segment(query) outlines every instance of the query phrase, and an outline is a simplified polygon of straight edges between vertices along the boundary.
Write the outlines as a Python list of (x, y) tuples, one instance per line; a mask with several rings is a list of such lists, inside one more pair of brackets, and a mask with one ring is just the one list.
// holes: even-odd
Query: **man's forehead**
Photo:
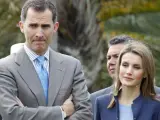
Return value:
[(107, 56), (110, 55), (118, 55), (123, 48), (124, 46), (124, 44), (118, 44), (114, 45), (111, 45), (108, 50), (107, 55)]
[[(29, 8), (26, 15), (26, 19), (33, 20), (39, 20), (37, 19), (41, 20), (52, 20), (52, 12), (48, 9), (43, 10), (45, 11), (36, 11), (35, 9), (31, 8)], [(49, 18), (50, 18), (51, 19), (49, 19)]]

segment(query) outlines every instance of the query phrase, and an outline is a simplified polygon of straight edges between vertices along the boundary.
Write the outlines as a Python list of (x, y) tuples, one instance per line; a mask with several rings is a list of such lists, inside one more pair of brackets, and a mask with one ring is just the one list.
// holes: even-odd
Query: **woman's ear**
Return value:
[(143, 77), (144, 79), (147, 78), (147, 74), (145, 72)]

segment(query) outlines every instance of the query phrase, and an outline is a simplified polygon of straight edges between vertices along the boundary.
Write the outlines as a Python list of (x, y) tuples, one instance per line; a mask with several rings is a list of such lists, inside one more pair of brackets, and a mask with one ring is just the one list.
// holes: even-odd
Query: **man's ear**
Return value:
[(18, 24), (22, 33), (24, 33), (24, 23), (21, 21), (19, 21), (19, 24)]
[(59, 27), (59, 22), (56, 22), (54, 25), (54, 29), (53, 27), (54, 31), (54, 32), (58, 32), (57, 31)]

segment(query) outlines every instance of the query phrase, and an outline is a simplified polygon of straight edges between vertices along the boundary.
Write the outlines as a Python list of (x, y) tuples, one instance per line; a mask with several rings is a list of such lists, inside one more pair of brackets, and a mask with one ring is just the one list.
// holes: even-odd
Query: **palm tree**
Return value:
[(103, 49), (104, 42), (105, 41), (101, 40), (101, 34), (97, 19), (96, 20), (96, 15), (99, 9), (99, 1), (97, 0), (57, 0), (58, 20), (60, 23), (60, 28), (58, 32), (58, 45), (57, 50), (63, 53), (68, 54), (77, 58), (82, 62), (85, 73), (85, 75), (87, 79), (88, 86), (92, 85), (95, 80), (96, 80), (98, 72), (100, 71), (102, 63), (103, 58), (104, 60)]

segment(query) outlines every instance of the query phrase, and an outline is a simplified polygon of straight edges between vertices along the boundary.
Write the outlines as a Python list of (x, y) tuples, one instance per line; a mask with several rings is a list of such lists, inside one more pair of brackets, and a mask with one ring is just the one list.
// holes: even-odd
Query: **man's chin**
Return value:
[(39, 55), (43, 55), (46, 51), (48, 49), (44, 48), (38, 48), (40, 49), (35, 49), (34, 52)]
[(115, 79), (115, 73), (111, 73), (109, 74), (112, 79)]

